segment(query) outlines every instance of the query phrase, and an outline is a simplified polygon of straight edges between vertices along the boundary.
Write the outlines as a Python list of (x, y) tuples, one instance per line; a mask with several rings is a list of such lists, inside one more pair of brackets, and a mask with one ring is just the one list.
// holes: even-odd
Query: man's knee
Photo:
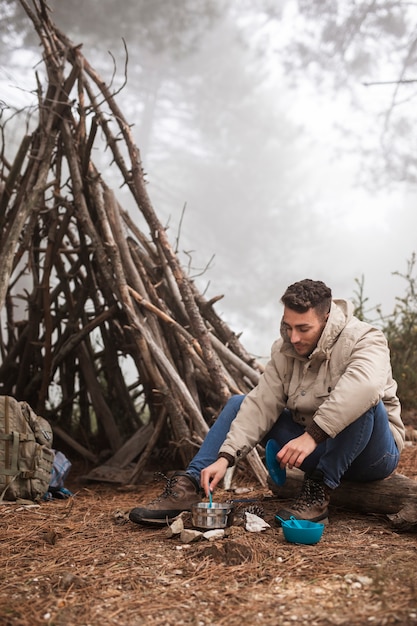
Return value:
[(237, 395), (237, 394), (230, 397), (223, 408), (218, 417), (216, 421), (219, 420), (224, 423), (225, 422), (231, 423), (236, 416), (245, 397), (245, 395)]
[(236, 394), (232, 396), (229, 399), (226, 404), (238, 411), (245, 397), (245, 395), (240, 394)]

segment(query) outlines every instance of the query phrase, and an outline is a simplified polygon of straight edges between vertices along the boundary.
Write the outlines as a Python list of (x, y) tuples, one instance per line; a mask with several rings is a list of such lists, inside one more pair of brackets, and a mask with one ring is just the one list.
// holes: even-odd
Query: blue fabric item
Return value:
[(71, 462), (67, 458), (63, 453), (59, 451), (53, 450), (54, 454), (54, 459), (50, 483), (49, 487), (56, 488), (64, 487), (64, 483), (72, 466)]
[(45, 501), (50, 501), (54, 499), (66, 499), (74, 495), (73, 493), (64, 487), (64, 482), (67, 477), (72, 465), (65, 455), (61, 452), (54, 450), (54, 460), (52, 469), (50, 482), (48, 490), (44, 495), (42, 499)]
[(58, 499), (66, 499), (73, 496), (73, 493), (66, 488), (65, 487), (61, 487), (56, 489), (51, 487), (48, 493), (51, 493), (53, 498)]

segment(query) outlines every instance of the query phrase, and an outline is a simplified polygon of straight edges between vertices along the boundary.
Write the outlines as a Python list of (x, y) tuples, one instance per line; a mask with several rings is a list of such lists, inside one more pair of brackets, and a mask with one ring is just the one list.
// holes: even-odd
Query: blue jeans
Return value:
[[(330, 438), (319, 444), (313, 452), (302, 462), (301, 469), (307, 473), (315, 469), (322, 470), (325, 484), (331, 488), (337, 488), (342, 478), (353, 481), (364, 482), (383, 479), (390, 475), (399, 463), (399, 452), (389, 426), (388, 416), (384, 405), (381, 400), (376, 406), (372, 407), (354, 422), (348, 426), (334, 438)], [(230, 398), (209, 431), (199, 450), (190, 463), (186, 471), (200, 481), (200, 471), (215, 461), (219, 450), (224, 441), (244, 399), (245, 395), (235, 395)], [(272, 428), (260, 443), (265, 444), (268, 439), (274, 438), (280, 447), (299, 436), (305, 431), (304, 427), (294, 421), (289, 410), (285, 409), (279, 417)]]

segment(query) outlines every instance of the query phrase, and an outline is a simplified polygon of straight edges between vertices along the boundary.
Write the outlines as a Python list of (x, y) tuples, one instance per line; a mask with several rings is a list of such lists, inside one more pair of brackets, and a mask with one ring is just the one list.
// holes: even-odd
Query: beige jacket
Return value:
[(290, 409), (294, 420), (306, 427), (313, 421), (332, 438), (382, 399), (388, 413), (390, 427), (399, 451), (404, 447), (405, 429), (401, 417), (401, 407), (396, 393), (397, 385), (392, 376), (389, 350), (386, 339), (381, 331), (353, 316), (353, 304), (344, 300), (334, 300), (327, 323), (316, 348), (309, 357), (301, 357), (296, 353), (281, 327), (282, 337), (273, 344), (270, 359), (258, 384), (245, 398), (220, 451), (238, 458), (248, 453), (270, 430), (285, 407)]

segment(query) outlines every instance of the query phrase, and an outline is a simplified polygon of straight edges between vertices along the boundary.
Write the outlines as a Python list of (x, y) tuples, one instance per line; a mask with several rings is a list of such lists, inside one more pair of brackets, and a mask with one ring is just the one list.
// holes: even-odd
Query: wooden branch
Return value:
[(98, 382), (96, 373), (94, 369), (93, 364), (85, 345), (80, 344), (77, 350), (78, 357), (80, 362), (80, 366), (86, 381), (89, 394), (97, 418), (102, 425), (107, 436), (107, 439), (112, 450), (117, 451), (122, 444), (122, 438), (112, 413), (103, 395), (101, 387)]
[(13, 259), (18, 240), (22, 233), (23, 227), (31, 212), (39, 211), (41, 205), (40, 200), (44, 191), (49, 170), (51, 154), (55, 143), (55, 136), (52, 132), (44, 138), (40, 152), (41, 161), (39, 163), (39, 168), (36, 168), (36, 175), (31, 175), (26, 179), (27, 193), (25, 201), (18, 204), (13, 221), (7, 227), (7, 236), (3, 242), (0, 252), (0, 310), (2, 309), (5, 299), (13, 264)]
[(137, 482), (146, 466), (147, 463), (154, 447), (157, 442), (167, 418), (168, 413), (166, 409), (162, 408), (155, 425), (154, 431), (150, 437), (145, 449), (141, 457), (129, 477), (128, 482), (133, 484)]
[(11, 197), (15, 185), (20, 175), (22, 167), (30, 146), (32, 138), (31, 135), (25, 135), (23, 138), (3, 188), (0, 200), (0, 243), (6, 222), (6, 211), (8, 203)]
[[(172, 271), (181, 294), (184, 305), (187, 310), (194, 333), (202, 348), (205, 360), (213, 383), (218, 386), (223, 401), (227, 400), (229, 392), (223, 378), (220, 366), (212, 349), (207, 329), (201, 317), (193, 296), (192, 290), (189, 283), (167, 238), (165, 230), (160, 223), (154, 211), (147, 192), (143, 174), (143, 170), (139, 152), (133, 140), (129, 126), (107, 87), (85, 59), (83, 65), (87, 74), (100, 88), (119, 126), (129, 153), (131, 169), (127, 171), (124, 166), (124, 161), (118, 153), (117, 157), (125, 180), (132, 192), (150, 228), (153, 239), (161, 245), (166, 259)], [(115, 142), (111, 140), (111, 148), (115, 148)]]
[[(386, 514), (398, 528), (417, 526), (417, 482), (400, 474), (396, 473), (381, 481), (362, 482), (343, 481), (340, 486), (331, 493), (331, 505), (367, 514)], [(298, 470), (287, 470), (287, 478), (285, 483), (282, 487), (270, 484), (274, 494), (283, 499), (293, 498), (300, 490), (305, 473)]]
[(89, 461), (95, 464), (98, 462), (98, 457), (83, 446), (77, 441), (72, 437), (65, 432), (60, 426), (53, 424), (52, 428), (55, 435), (56, 435), (72, 448), (75, 452)]

